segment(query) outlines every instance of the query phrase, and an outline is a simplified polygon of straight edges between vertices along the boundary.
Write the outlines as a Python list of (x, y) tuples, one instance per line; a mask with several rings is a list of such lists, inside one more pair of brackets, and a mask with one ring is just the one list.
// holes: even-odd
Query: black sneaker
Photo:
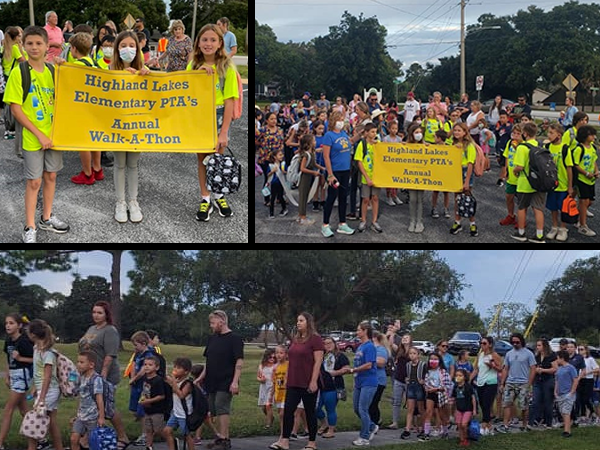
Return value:
[(50, 448), (50, 444), (48, 440), (46, 439), (44, 439), (38, 442), (36, 450), (45, 450), (49, 448)]
[(406, 430), (401, 434), (400, 438), (404, 440), (405, 439), (406, 439), (410, 438), (410, 434), (412, 434), (408, 431)]
[[(224, 217), (228, 217), (232, 216), (232, 211), (227, 202), (224, 196), (219, 199), (217, 199), (213, 200), (213, 203), (218, 210), (220, 216)], [(279, 214), (282, 215), (286, 215), (284, 214)]]
[(478, 232), (477, 227), (476, 225), (470, 225), (470, 233), (471, 237), (476, 237), (478, 236)]
[(563, 432), (562, 435), (562, 437), (566, 438), (570, 438), (572, 436), (571, 433), (565, 432)]
[(527, 242), (527, 238), (525, 234), (519, 234), (518, 230), (512, 235), (511, 236), (512, 238), (521, 242)]
[(212, 204), (204, 199), (203, 198), (201, 204), (200, 202), (199, 210), (196, 216), (196, 220), (201, 221), (209, 221), (210, 217), (210, 215), (213, 211), (213, 209)]
[(454, 222), (450, 230), (450, 234), (455, 235), (459, 233), (462, 229), (462, 225), (455, 222)]
[(537, 243), (546, 243), (543, 236), (542, 237), (538, 237), (536, 234), (535, 236), (528, 239), (530, 241), (528, 242)]

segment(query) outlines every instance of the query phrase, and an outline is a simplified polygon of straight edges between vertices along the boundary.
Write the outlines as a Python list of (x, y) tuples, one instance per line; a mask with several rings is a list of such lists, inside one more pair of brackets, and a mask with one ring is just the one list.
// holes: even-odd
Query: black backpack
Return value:
[(530, 184), (533, 189), (538, 192), (553, 192), (558, 186), (558, 171), (552, 155), (548, 149), (527, 143), (523, 143), (529, 150), (530, 171), (527, 177)]
[[(189, 431), (194, 432), (200, 427), (207, 417), (209, 408), (206, 396), (202, 390), (190, 380), (186, 380), (191, 384), (192, 388), (191, 395), (192, 393), (192, 410), (191, 412), (187, 410), (187, 403), (184, 399), (180, 399), (186, 416), (186, 424)], [(186, 384), (184, 383), (182, 387)]]

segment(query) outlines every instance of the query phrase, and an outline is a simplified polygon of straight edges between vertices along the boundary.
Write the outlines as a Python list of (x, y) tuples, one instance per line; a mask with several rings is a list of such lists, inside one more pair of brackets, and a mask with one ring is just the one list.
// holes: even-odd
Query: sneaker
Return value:
[(355, 230), (351, 228), (346, 224), (342, 225), (339, 225), (337, 231), (337, 233), (342, 234), (350, 235), (354, 234)]
[(50, 231), (61, 234), (68, 232), (70, 228), (66, 223), (62, 221), (52, 214), (50, 218), (46, 221), (43, 220), (43, 216), (40, 217), (40, 221), (38, 224), (39, 228), (46, 231)]
[(546, 238), (550, 240), (554, 240), (557, 236), (558, 232), (558, 228), (556, 227), (552, 227), (550, 231), (546, 234)]
[(95, 177), (93, 171), (90, 176), (87, 176), (84, 171), (82, 171), (77, 175), (72, 177), (71, 180), (74, 184), (85, 185), (93, 185), (95, 182)]
[(500, 187), (504, 186), (504, 180), (502, 179), (498, 179), (496, 183), (496, 185)]
[(104, 180), (105, 176), (104, 175), (102, 167), (99, 171), (97, 171), (93, 170), (93, 174), (95, 179), (95, 181), (100, 181)]
[[(213, 200), (213, 203), (218, 210), (220, 216), (224, 217), (228, 217), (232, 216), (232, 211), (230, 207), (229, 207), (225, 197), (220, 197), (222, 198)], [(284, 214), (279, 214), (282, 215), (286, 215)]]
[(386, 202), (386, 204), (393, 207), (394, 206), (396, 206), (396, 204), (392, 198), (391, 197), (387, 197)]
[(321, 231), (323, 236), (327, 238), (335, 236), (330, 226), (322, 226), (322, 227)]
[(450, 230), (450, 234), (455, 235), (462, 231), (462, 225), (455, 222), (452, 226)]
[(37, 229), (33, 228), (25, 228), (23, 232), (22, 233), (22, 238), (24, 243), (36, 243)]
[(316, 221), (310, 218), (303, 218), (305, 219), (301, 219), (299, 223), (302, 225), (313, 225), (315, 222)]
[(580, 234), (582, 234), (589, 237), (593, 237), (596, 236), (596, 232), (595, 232), (587, 227), (588, 226), (580, 226), (578, 230)]
[(571, 433), (563, 432), (562, 435), (563, 438), (568, 438), (572, 437)]
[(411, 434), (409, 431), (405, 430), (400, 436), (401, 439), (406, 440), (404, 439), (409, 439)]
[(351, 214), (347, 214), (346, 217), (347, 220), (359, 220), (360, 218), (354, 213), (349, 213)]
[(516, 218), (515, 216), (507, 215), (506, 217), (499, 222), (501, 226), (508, 226), (517, 223)]
[(519, 234), (518, 230), (512, 235), (511, 236), (512, 238), (521, 242), (527, 242), (527, 238), (525, 234)]
[(430, 439), (429, 435), (423, 434), (421, 435), (419, 435), (418, 440), (420, 442), (426, 442), (430, 440)]
[(135, 446), (141, 446), (145, 447), (146, 446), (146, 442), (145, 435), (140, 435), (133, 444)]
[(46, 439), (42, 439), (44, 440), (39, 441), (37, 445), (36, 450), (45, 450), (49, 448), (50, 448), (50, 444), (48, 440)]
[(361, 221), (357, 229), (360, 233), (366, 231), (366, 222), (363, 222)]
[(127, 214), (127, 205), (125, 201), (119, 201), (121, 202), (117, 202), (115, 209), (115, 220), (120, 223), (126, 223), (128, 219)]
[(593, 218), (594, 216), (594, 215), (588, 208), (587, 213), (587, 217)]
[(365, 439), (360, 438), (356, 440), (351, 443), (355, 446), (368, 446), (370, 445), (370, 441)]
[(393, 201), (398, 205), (402, 205), (403, 203), (402, 199), (401, 201), (397, 196), (395, 197), (393, 197)]
[(194, 438), (194, 446), (201, 446), (202, 444), (202, 439), (200, 438)]
[(498, 433), (506, 434), (509, 433), (509, 427), (508, 427), (505, 425), (501, 425), (497, 427), (496, 426), (495, 431)]
[(135, 200), (131, 200), (128, 205), (129, 212), (130, 214), (130, 218), (131, 222), (136, 223), (138, 223), (142, 221), (143, 217), (138, 202)]
[(536, 235), (534, 236), (529, 238), (528, 241), (534, 243), (546, 243), (543, 236), (541, 237), (540, 237)]
[(411, 221), (409, 225), (408, 231), (412, 233), (416, 232), (415, 231), (415, 222)]
[(371, 226), (371, 230), (372, 230), (378, 233), (382, 233), (383, 231), (380, 225), (376, 222), (374, 222)]
[(477, 237), (478, 235), (478, 230), (476, 225), (470, 225), (470, 233), (471, 237)]
[(422, 222), (417, 222), (417, 223), (415, 227), (415, 233), (422, 233), (424, 230), (424, 226)]
[(440, 217), (440, 215), (437, 211), (437, 209), (433, 208), (435, 209), (432, 209), (431, 213), (431, 217), (436, 219)]
[(279, 215), (282, 217), (283, 217), (287, 216), (289, 212), (288, 209), (285, 209), (281, 211)]
[(449, 212), (448, 208), (444, 208), (443, 213), (445, 218), (450, 218), (451, 216)]
[(204, 199), (203, 198), (200, 204), (199, 209), (199, 210), (196, 215), (196, 220), (201, 221), (205, 221), (205, 222), (209, 221), (210, 217), (210, 215), (213, 211), (213, 207), (212, 204)]
[(377, 425), (376, 424), (371, 432), (370, 431), (369, 441), (373, 440), (373, 439), (378, 432), (379, 430), (379, 426)]

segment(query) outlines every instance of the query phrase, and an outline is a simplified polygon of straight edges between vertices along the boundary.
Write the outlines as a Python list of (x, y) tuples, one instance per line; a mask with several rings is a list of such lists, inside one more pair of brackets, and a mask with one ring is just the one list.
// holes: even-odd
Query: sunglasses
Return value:
[(441, 348), (447, 348), (450, 346), (446, 345), (441, 345)]
[(513, 345), (520, 345), (520, 341), (514, 341), (510, 343)]
[(480, 345), (488, 345), (488, 342), (484, 342), (486, 341), (482, 342), (481, 341)]

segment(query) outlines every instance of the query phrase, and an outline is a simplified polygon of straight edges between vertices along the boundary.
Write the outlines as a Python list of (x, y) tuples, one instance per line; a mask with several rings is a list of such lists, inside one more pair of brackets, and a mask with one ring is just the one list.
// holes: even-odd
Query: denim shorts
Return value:
[(166, 426), (171, 428), (174, 430), (180, 429), (181, 433), (183, 436), (187, 436), (189, 433), (187, 426), (186, 419), (177, 417), (173, 414), (172, 413), (167, 423)]
[(32, 375), (29, 369), (19, 368), (21, 369), (12, 369), (9, 371), (10, 377), (10, 388), (13, 392), (20, 393), (26, 393), (32, 385)]
[(420, 402), (425, 400), (425, 394), (422, 386), (418, 383), (409, 383), (407, 386), (407, 399), (411, 400), (415, 400)]

